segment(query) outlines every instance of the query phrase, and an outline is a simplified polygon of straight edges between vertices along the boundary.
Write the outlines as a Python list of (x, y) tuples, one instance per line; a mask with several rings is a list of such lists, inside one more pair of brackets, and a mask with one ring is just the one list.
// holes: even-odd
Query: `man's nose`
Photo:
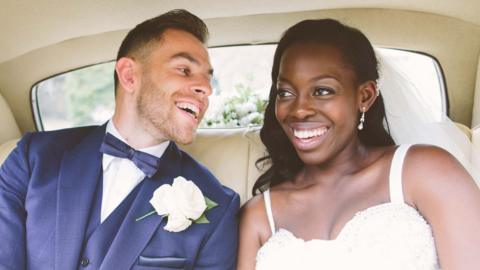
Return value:
[(207, 97), (211, 95), (212, 93), (212, 89), (210, 81), (210, 79), (203, 76), (199, 76), (195, 84), (193, 84), (191, 88), (197, 93), (207, 96)]

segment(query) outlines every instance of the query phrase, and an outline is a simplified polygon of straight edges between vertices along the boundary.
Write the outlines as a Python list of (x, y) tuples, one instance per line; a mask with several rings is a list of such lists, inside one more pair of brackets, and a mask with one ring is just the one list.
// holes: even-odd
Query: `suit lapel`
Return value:
[(134, 221), (139, 217), (153, 210), (149, 202), (155, 190), (161, 185), (166, 183), (171, 184), (174, 177), (181, 175), (180, 158), (180, 152), (173, 142), (170, 144), (160, 162), (160, 170), (151, 178), (146, 178), (143, 182), (138, 194), (124, 220), (100, 268), (101, 269), (119, 269), (130, 268), (138, 257), (162, 222), (161, 218), (155, 214), (139, 221)]
[(80, 260), (79, 256), (83, 245), (84, 236), (90, 213), (97, 184), (101, 176), (101, 164), (102, 154), (99, 149), (105, 134), (105, 125), (97, 128), (74, 148), (70, 151), (64, 154), (59, 172), (59, 177), (57, 193), (57, 225), (55, 247), (55, 269), (76, 269)]

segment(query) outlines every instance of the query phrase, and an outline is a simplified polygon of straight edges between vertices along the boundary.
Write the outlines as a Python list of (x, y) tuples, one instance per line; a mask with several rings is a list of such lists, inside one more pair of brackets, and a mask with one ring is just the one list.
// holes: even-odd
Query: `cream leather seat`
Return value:
[(21, 135), (20, 129), (19, 128), (8, 105), (1, 94), (0, 97), (0, 127), (1, 125), (0, 132), (0, 163), (1, 165), (8, 155), (15, 146)]
[(460, 123), (456, 122), (454, 122), (457, 127), (467, 136), (470, 141), (472, 141), (472, 130), (468, 127)]
[(3, 163), (10, 153), (16, 146), (17, 143), (19, 139), (11, 139), (13, 140), (9, 140), (1, 144), (0, 145), (0, 165)]
[(472, 143), (476, 146), (478, 151), (480, 151), (480, 125), (476, 125), (478, 126), (472, 128), (471, 133), (471, 137)]
[(196, 139), (192, 144), (180, 147), (191, 155), (198, 161), (204, 165), (221, 181), (223, 185), (228, 186), (240, 194), (242, 204), (251, 197), (251, 191), (255, 181), (262, 172), (254, 165), (256, 161), (265, 154), (265, 148), (260, 140), (259, 133), (259, 128), (244, 129), (219, 129), (199, 130)]

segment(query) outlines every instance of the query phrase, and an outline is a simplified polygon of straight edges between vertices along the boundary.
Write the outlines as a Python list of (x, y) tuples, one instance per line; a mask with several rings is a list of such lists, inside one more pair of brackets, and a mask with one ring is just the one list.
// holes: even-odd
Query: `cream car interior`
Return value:
[[(368, 0), (362, 1), (344, 0), (320, 1), (298, 0), (225, 1), (215, 0), (193, 1), (97, 1), (63, 1), (61, 5), (52, 0), (34, 1), (22, 1), (6, 0), (0, 11), (0, 30), (2, 36), (0, 50), (0, 165), (23, 133), (36, 130), (31, 103), (31, 88), (35, 83), (53, 75), (81, 67), (114, 59), (121, 40), (130, 28), (139, 22), (174, 8), (185, 8), (204, 19), (210, 30), (209, 46), (222, 46), (238, 44), (276, 43), (284, 29), (301, 20), (311, 18), (334, 18), (362, 30), (375, 45), (421, 52), (431, 55), (439, 61), (445, 78), (449, 104), (449, 116), (461, 126), (467, 136), (480, 147), (480, 15), (480, 0), (445, 1), (425, 0)], [(265, 153), (259, 138), (259, 127), (224, 130), (200, 130), (195, 143), (182, 147), (207, 167), (226, 185), (236, 190), (241, 196), (243, 202), (250, 197), (251, 187), (260, 173), (254, 162)]]

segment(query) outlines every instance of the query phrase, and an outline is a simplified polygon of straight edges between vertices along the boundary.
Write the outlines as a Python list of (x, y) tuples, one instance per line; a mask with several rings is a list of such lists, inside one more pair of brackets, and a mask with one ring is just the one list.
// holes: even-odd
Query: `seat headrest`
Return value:
[(7, 141), (18, 138), (21, 136), (20, 130), (14, 118), (10, 108), (6, 102), (2, 95), (0, 95), (0, 127), (1, 125), (0, 132), (0, 144), (1, 144)]

